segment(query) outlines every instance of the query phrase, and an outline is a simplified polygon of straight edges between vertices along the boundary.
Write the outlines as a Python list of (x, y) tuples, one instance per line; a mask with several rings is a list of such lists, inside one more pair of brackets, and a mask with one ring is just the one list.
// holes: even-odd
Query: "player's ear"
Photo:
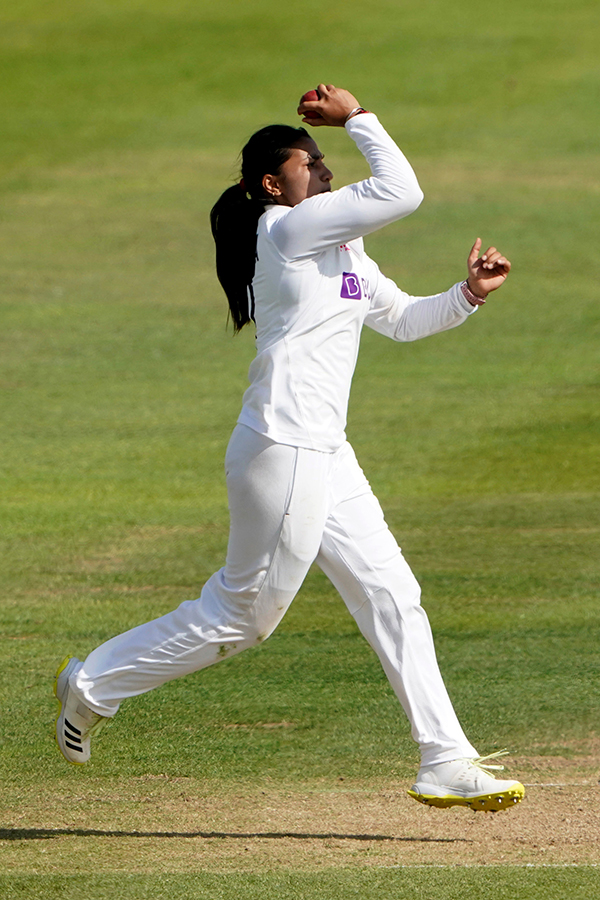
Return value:
[(276, 198), (282, 194), (277, 175), (265, 174), (262, 180), (262, 185), (265, 192), (269, 197)]

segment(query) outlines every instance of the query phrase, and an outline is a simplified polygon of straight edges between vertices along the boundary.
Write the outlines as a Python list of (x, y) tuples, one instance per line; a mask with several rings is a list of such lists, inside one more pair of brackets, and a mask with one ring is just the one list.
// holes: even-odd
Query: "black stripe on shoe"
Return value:
[(75, 727), (65, 718), (65, 724), (74, 734), (81, 735), (81, 731)]
[(74, 744), (71, 743), (67, 740), (65, 740), (65, 746), (69, 747), (72, 751), (73, 750), (80, 752), (83, 752), (83, 748)]

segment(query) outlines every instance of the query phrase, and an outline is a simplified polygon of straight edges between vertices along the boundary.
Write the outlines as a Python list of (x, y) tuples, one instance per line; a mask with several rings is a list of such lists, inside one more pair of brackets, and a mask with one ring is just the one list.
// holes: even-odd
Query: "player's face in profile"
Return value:
[(293, 207), (303, 200), (321, 193), (330, 191), (333, 175), (330, 169), (325, 165), (323, 155), (312, 138), (304, 138), (292, 148), (290, 157), (282, 166), (277, 178), (277, 183), (281, 193), (276, 199), (278, 203)]

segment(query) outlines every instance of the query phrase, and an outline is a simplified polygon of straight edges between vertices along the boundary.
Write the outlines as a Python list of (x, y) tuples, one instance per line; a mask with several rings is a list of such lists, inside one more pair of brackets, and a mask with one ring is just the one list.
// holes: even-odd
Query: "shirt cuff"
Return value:
[(379, 124), (377, 117), (373, 112), (367, 110), (363, 110), (365, 111), (357, 114), (346, 120), (344, 126), (348, 133), (352, 133), (352, 126), (358, 122), (362, 120), (364, 123), (365, 119), (365, 116), (374, 118)]

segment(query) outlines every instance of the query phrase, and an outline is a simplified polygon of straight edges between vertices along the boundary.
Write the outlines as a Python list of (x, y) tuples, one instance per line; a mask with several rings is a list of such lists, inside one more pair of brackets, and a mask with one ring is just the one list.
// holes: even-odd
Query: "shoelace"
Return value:
[(110, 717), (98, 716), (98, 720), (93, 724), (89, 728), (87, 732), (87, 737), (93, 737), (97, 735), (102, 729), (110, 720)]
[(501, 764), (499, 765), (491, 764), (484, 762), (487, 760), (497, 759), (504, 756), (509, 755), (508, 749), (504, 749), (485, 756), (479, 757), (469, 760), (471, 764), (485, 771), (487, 770), (502, 771), (506, 768)]

